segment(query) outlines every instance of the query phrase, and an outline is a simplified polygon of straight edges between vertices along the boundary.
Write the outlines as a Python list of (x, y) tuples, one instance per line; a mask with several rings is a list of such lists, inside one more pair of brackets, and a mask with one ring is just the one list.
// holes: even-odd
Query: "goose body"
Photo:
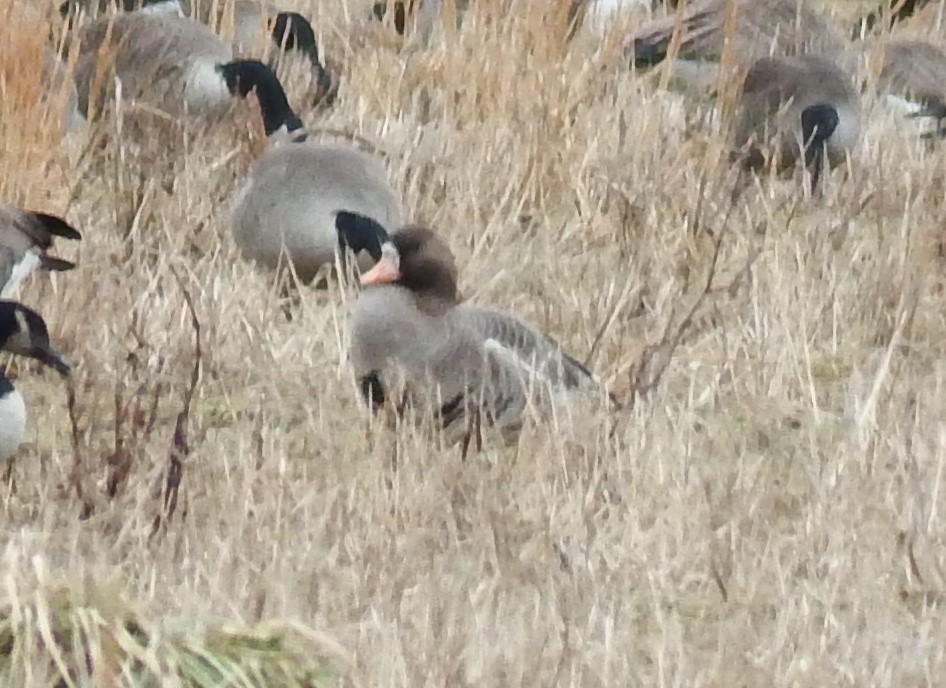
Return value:
[(12, 457), (22, 442), (25, 433), (27, 416), (25, 403), (21, 394), (4, 375), (0, 372), (0, 466)]
[[(0, 300), (0, 350), (35, 359), (55, 369), (63, 376), (69, 376), (71, 368), (59, 352), (52, 347), (45, 321), (38, 313), (16, 302)], [(21, 443), (26, 428), (27, 412), (23, 398), (6, 376), (0, 371), (0, 464), (8, 461), (14, 454)]]
[(754, 63), (746, 76), (738, 108), (734, 142), (737, 148), (750, 149), (749, 165), (758, 166), (764, 158), (776, 158), (782, 168), (792, 167), (800, 160), (813, 167), (812, 182), (816, 185), (822, 162), (836, 164), (843, 160), (859, 140), (861, 124), (860, 98), (849, 76), (832, 61), (821, 56), (805, 55), (796, 57), (762, 58)]
[(77, 230), (60, 218), (52, 215), (24, 210), (5, 204), (0, 203), (0, 298), (7, 298), (15, 292), (20, 282), (37, 268), (56, 271), (69, 270), (76, 266), (73, 263), (48, 255), (47, 250), (51, 248), (55, 237), (77, 240), (82, 237)]
[(563, 351), (558, 342), (511, 315), (459, 302), (456, 286), (456, 269), (450, 249), (429, 230), (408, 226), (394, 233), (383, 246), (381, 259), (361, 280), (368, 287), (359, 295), (352, 313), (352, 360), (364, 399), (377, 408), (400, 389), (405, 390), (406, 399), (425, 416), (433, 416), (446, 431), (469, 422), (475, 414), (501, 429), (515, 430), (520, 426), (523, 413), (530, 404), (549, 405), (575, 391), (597, 388), (591, 373)]
[(64, 96), (61, 101), (62, 107), (62, 129), (64, 135), (78, 131), (84, 127), (86, 123), (85, 118), (79, 110), (78, 95), (75, 84), (62, 61), (53, 49), (48, 46), (44, 51), (41, 78), (46, 99), (55, 103), (57, 98)]
[[(235, 241), (245, 257), (270, 268), (276, 268), (288, 259), (301, 281), (310, 282), (322, 266), (333, 264), (339, 247), (353, 242), (345, 242), (346, 230), (339, 234), (338, 213), (342, 211), (370, 218), (383, 226), (398, 223), (400, 219), (399, 203), (381, 164), (372, 156), (347, 146), (302, 142), (275, 145), (258, 159), (232, 205), (231, 221)], [(356, 233), (361, 229), (374, 230), (363, 223), (356, 223), (349, 231)], [(380, 242), (376, 242), (376, 260)], [(363, 266), (369, 258), (363, 257)]]
[(932, 43), (921, 39), (899, 38), (888, 38), (876, 48), (880, 54), (880, 72), (878, 82), (879, 89), (888, 94), (904, 97), (915, 102), (929, 114), (941, 119), (946, 117), (946, 52)]
[(291, 110), (279, 80), (269, 67), (256, 60), (233, 60), (230, 47), (203, 24), (175, 15), (134, 12), (100, 18), (83, 28), (76, 78), (80, 109), (87, 117), (94, 89), (100, 80), (96, 75), (104, 65), (109, 75), (103, 80), (109, 85), (113, 78), (120, 83), (123, 100), (139, 99), (157, 107), (173, 117), (182, 118), (192, 114), (219, 115), (238, 97), (244, 98), (252, 91), (260, 101), (267, 136), (283, 126), (290, 131), (300, 128), (302, 124)]
[[(628, 58), (639, 68), (656, 65), (666, 58), (678, 24), (682, 32), (677, 57), (682, 60), (717, 63), (726, 45), (739, 68), (748, 69), (756, 59), (770, 55), (789, 56), (814, 53), (838, 57), (845, 49), (845, 39), (827, 19), (812, 8), (807, 0), (691, 0), (681, 9), (654, 20), (639, 29), (627, 47)], [(727, 29), (731, 15), (733, 28), (728, 38)]]
[[(316, 73), (320, 89), (327, 91), (337, 86), (320, 61), (318, 44), (311, 23), (298, 12), (281, 10), (271, 4), (252, 0), (236, 0), (232, 2), (220, 2), (216, 0), (67, 0), (60, 7), (60, 13), (65, 17), (71, 17), (81, 10), (95, 16), (118, 12), (159, 17), (188, 18), (215, 30), (232, 25), (233, 42), (227, 49), (239, 55), (252, 54), (260, 38), (268, 34), (277, 48), (301, 53), (306, 57)], [(219, 59), (224, 57), (221, 47), (222, 41), (214, 34), (213, 57)], [(163, 26), (158, 28), (163, 32), (173, 29)], [(147, 30), (147, 24), (143, 24), (139, 30)]]

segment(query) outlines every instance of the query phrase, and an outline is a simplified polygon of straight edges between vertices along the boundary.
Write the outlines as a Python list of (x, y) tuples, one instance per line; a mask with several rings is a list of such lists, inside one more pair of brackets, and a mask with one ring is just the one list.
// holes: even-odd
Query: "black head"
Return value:
[(276, 75), (271, 68), (257, 60), (235, 60), (235, 61), (217, 66), (231, 94), (244, 99), (253, 91), (259, 102), (266, 135), (271, 135), (284, 126), (289, 133), (303, 128), (302, 122), (290, 106), (284, 90)]
[(337, 85), (336, 81), (320, 61), (318, 45), (312, 25), (304, 16), (296, 12), (285, 11), (277, 13), (272, 24), (271, 38), (275, 45), (282, 50), (288, 51), (293, 50), (300, 52), (307, 57), (316, 75), (319, 92), (319, 103), (329, 105), (334, 101)]
[(806, 108), (801, 114), (802, 139), (804, 146), (804, 159), (811, 172), (811, 192), (816, 192), (825, 163), (826, 147), (828, 141), (838, 126), (840, 119), (836, 108), (828, 104), (819, 104)]
[(70, 375), (71, 368), (60, 353), (54, 349), (50, 343), (48, 330), (45, 321), (38, 313), (16, 302), (4, 300), (0, 302), (0, 350), (33, 358), (55, 369), (64, 376)]
[(385, 228), (379, 223), (370, 217), (349, 211), (337, 211), (335, 222), (340, 249), (348, 249), (357, 254), (362, 251), (366, 251), (376, 262), (382, 258), (382, 245), (389, 241), (389, 236)]
[(318, 56), (318, 46), (313, 28), (308, 20), (302, 15), (296, 12), (283, 11), (276, 14), (272, 26), (271, 37), (276, 46), (287, 51), (295, 50), (305, 54), (316, 63), (320, 64)]
[(801, 114), (802, 139), (804, 143), (806, 152), (806, 163), (811, 164), (810, 156), (823, 147), (836, 129), (840, 121), (837, 109), (829, 104), (819, 104), (804, 109)]

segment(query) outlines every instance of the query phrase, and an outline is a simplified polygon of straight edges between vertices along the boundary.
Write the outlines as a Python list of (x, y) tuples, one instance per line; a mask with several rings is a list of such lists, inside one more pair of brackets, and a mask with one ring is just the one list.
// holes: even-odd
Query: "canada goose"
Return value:
[[(399, 202), (386, 177), (385, 170), (375, 158), (349, 146), (302, 141), (273, 146), (256, 161), (242, 189), (237, 193), (232, 206), (231, 220), (235, 241), (245, 257), (273, 269), (288, 260), (301, 282), (309, 283), (323, 266), (333, 265), (338, 248), (351, 248), (355, 253), (376, 244), (380, 251), (380, 241), (351, 241), (347, 239), (367, 228), (351, 223), (351, 213), (369, 217), (385, 226), (400, 222)], [(371, 264), (369, 254), (358, 258), (363, 267)]]
[[(425, 40), (432, 31), (437, 20), (443, 8), (444, 0), (380, 0), (372, 5), (372, 16), (380, 21), (385, 21), (389, 13), (393, 16), (391, 20), (396, 32), (402, 36), (410, 26)], [(457, 12), (457, 26), (461, 25), (463, 15), (469, 8), (473, 0), (454, 0), (454, 5)]]
[(175, 16), (144, 14), (134, 12), (101, 18), (82, 28), (79, 58), (75, 74), (81, 112), (88, 118), (92, 91), (98, 81), (99, 59), (105, 59), (108, 68), (122, 84), (123, 97), (131, 99), (139, 98), (156, 105), (172, 116), (181, 117), (193, 113), (215, 114), (226, 108), (234, 97), (244, 97), (254, 91), (260, 103), (267, 136), (281, 128), (291, 131), (301, 128), (301, 122), (290, 107), (278, 78), (269, 67), (256, 60), (232, 60), (231, 49), (207, 27), (189, 19)]
[[(267, 29), (274, 44), (281, 49), (298, 51), (305, 55), (316, 69), (323, 70), (315, 34), (310, 22), (298, 12), (280, 10), (266, 3), (255, 0), (235, 0), (232, 5), (233, 11), (234, 47), (241, 53), (252, 47), (262, 28)], [(144, 14), (174, 15), (188, 17), (210, 26), (219, 26), (224, 19), (229, 3), (213, 0), (67, 0), (59, 6), (59, 13), (69, 21), (80, 11), (91, 12), (95, 15), (113, 10), (128, 12), (138, 11)]]
[[(842, 54), (845, 48), (844, 38), (826, 18), (810, 7), (806, 0), (692, 0), (676, 12), (654, 20), (636, 32), (626, 50), (631, 63), (639, 68), (654, 66), (666, 59), (677, 25), (681, 27), (682, 34), (677, 55), (679, 75), (685, 79), (704, 80), (703, 67), (715, 69), (724, 49), (730, 50), (738, 68), (748, 69), (756, 59), (774, 54), (789, 56), (809, 53), (836, 56)], [(729, 30), (730, 11), (734, 13), (731, 33)]]
[(916, 106), (910, 116), (930, 116), (942, 122), (946, 115), (946, 52), (937, 46), (925, 40), (900, 38), (887, 38), (875, 47), (880, 54), (880, 68), (878, 87), (884, 93), (909, 99)]
[[(838, 164), (859, 141), (861, 113), (859, 95), (849, 77), (832, 61), (820, 56), (805, 55), (796, 57), (760, 58), (751, 67), (744, 82), (736, 116), (735, 146), (749, 150), (744, 162), (747, 167), (757, 168), (767, 159), (773, 159), (780, 168), (792, 168), (800, 159), (810, 168), (812, 189), (816, 189), (824, 163)], [(764, 153), (769, 144), (768, 154)]]
[(82, 239), (80, 233), (73, 227), (60, 218), (52, 215), (24, 210), (5, 204), (0, 203), (0, 298), (7, 298), (13, 293), (20, 282), (36, 268), (57, 271), (69, 270), (75, 267), (74, 263), (48, 255), (46, 251), (51, 247), (55, 236), (76, 240)]
[(517, 430), (524, 410), (530, 402), (550, 403), (573, 391), (597, 389), (590, 371), (566, 353), (556, 341), (513, 316), (461, 302), (457, 284), (457, 269), (451, 249), (429, 229), (409, 225), (394, 232), (382, 247), (382, 258), (360, 280), (366, 288), (359, 294), (352, 312), (352, 361), (363, 399), (376, 410), (403, 384), (407, 401), (424, 414), (431, 411), (445, 430), (471, 420), (474, 414), (502, 429)]
[[(16, 302), (0, 300), (0, 350), (33, 358), (55, 369), (63, 376), (69, 376), (71, 369), (61, 354), (51, 346), (45, 321), (38, 313)], [(4, 374), (0, 370), (0, 463), (8, 462), (22, 442), (26, 421), (26, 408), (23, 398)]]
[[(448, 0), (379, 0), (373, 3), (371, 13), (374, 18), (381, 21), (386, 21), (387, 16), (391, 14), (391, 21), (397, 33), (403, 35), (410, 28), (425, 44), (433, 32)], [(589, 0), (567, 0), (567, 4), (562, 3), (565, 8), (563, 15), (566, 22), (566, 37), (571, 39), (584, 14), (584, 6)], [(473, 0), (453, 0), (453, 8), (456, 13), (456, 27), (461, 27), (465, 14), (472, 8)], [(501, 0), (501, 6), (507, 15), (517, 11), (517, 0)], [(555, 3), (550, 3), (548, 8), (553, 17), (559, 10)]]

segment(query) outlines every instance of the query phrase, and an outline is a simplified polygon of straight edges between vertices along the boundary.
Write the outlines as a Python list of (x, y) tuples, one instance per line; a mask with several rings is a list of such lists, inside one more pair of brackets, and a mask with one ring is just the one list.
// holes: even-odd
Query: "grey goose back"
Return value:
[(319, 48), (314, 29), (308, 19), (298, 12), (283, 10), (256, 0), (237, 0), (231, 3), (217, 0), (66, 0), (59, 8), (60, 14), (71, 23), (81, 13), (86, 12), (94, 16), (118, 12), (132, 12), (162, 16), (186, 17), (218, 30), (232, 21), (233, 48), (238, 55), (251, 54), (260, 36), (266, 34), (279, 51), (302, 54), (310, 65), (315, 75), (321, 96), (328, 102), (335, 97), (338, 83), (325, 68), (319, 54)]
[(820, 56), (807, 55), (797, 57), (763, 58), (756, 61), (747, 73), (737, 108), (733, 144), (742, 152), (745, 168), (758, 169), (768, 163), (781, 170), (793, 168), (800, 160), (810, 169), (812, 189), (817, 187), (824, 165), (841, 163), (859, 140), (861, 127), (860, 97), (849, 76), (832, 61)]
[(393, 233), (384, 244), (380, 261), (360, 279), (365, 287), (354, 304), (351, 327), (352, 363), (364, 399), (376, 410), (388, 401), (399, 404), (406, 401), (424, 418), (431, 418), (453, 437), (482, 421), (504, 431), (518, 431), (528, 408), (546, 412), (573, 401), (575, 392), (595, 392), (598, 385), (587, 368), (563, 351), (558, 342), (514, 316), (462, 302), (458, 291), (456, 263), (448, 246), (428, 228), (404, 227)]
[[(214, 116), (225, 111), (235, 97), (244, 98), (253, 91), (260, 103), (267, 136), (282, 128), (290, 132), (300, 129), (302, 124), (291, 108), (279, 80), (269, 67), (256, 60), (233, 60), (230, 48), (206, 26), (183, 17), (134, 12), (103, 17), (84, 27), (80, 33), (81, 44), (75, 75), (81, 112), (88, 117), (92, 99), (99, 100), (105, 94), (92, 92), (103, 82), (109, 84), (118, 79), (123, 100), (138, 100), (148, 103), (177, 119), (199, 114)], [(104, 79), (98, 76), (103, 67), (109, 76)]]
[(322, 268), (334, 265), (337, 252), (341, 249), (343, 259), (348, 249), (355, 253), (361, 267), (368, 267), (380, 257), (381, 237), (374, 226), (353, 221), (353, 214), (370, 218), (386, 227), (400, 223), (400, 208), (398, 198), (387, 179), (385, 169), (375, 157), (346, 145), (301, 141), (274, 145), (259, 157), (232, 203), (231, 222), (234, 239), (244, 257), (271, 269), (290, 267), (302, 283), (310, 283)]
[(62, 271), (74, 268), (75, 263), (52, 256), (47, 253), (56, 237), (75, 240), (81, 239), (80, 233), (72, 226), (57, 216), (22, 209), (0, 202), (0, 298), (7, 298), (14, 293), (21, 281), (36, 269)]
[(868, 47), (879, 66), (877, 85), (879, 91), (887, 96), (888, 103), (899, 99), (898, 105), (910, 117), (929, 117), (939, 121), (937, 129), (933, 134), (944, 135), (943, 122), (946, 117), (946, 52), (938, 46), (928, 41), (919, 39), (891, 37), (869, 43)]
[[(65, 376), (70, 374), (71, 368), (64, 358), (51, 344), (46, 323), (38, 313), (16, 302), (0, 299), (0, 351), (28, 357), (39, 361)], [(25, 431), (27, 415), (24, 399), (4, 373), (0, 370), (0, 463), (8, 461), (14, 454), (21, 443)]]
[(681, 4), (675, 11), (642, 26), (634, 35), (625, 50), (631, 63), (639, 68), (655, 66), (666, 59), (678, 27), (680, 31), (677, 67), (683, 80), (705, 80), (707, 65), (712, 78), (725, 46), (730, 51), (737, 68), (747, 69), (759, 58), (772, 55), (787, 56), (814, 53), (838, 57), (846, 48), (846, 40), (831, 22), (811, 6), (810, 0), (692, 0)]

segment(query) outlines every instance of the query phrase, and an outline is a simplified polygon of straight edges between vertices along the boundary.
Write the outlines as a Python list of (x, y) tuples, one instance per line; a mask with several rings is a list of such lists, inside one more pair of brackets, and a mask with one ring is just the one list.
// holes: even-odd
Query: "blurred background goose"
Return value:
[(860, 97), (849, 76), (832, 61), (819, 56), (805, 55), (795, 57), (763, 58), (756, 61), (746, 76), (736, 114), (735, 145), (746, 153), (744, 165), (755, 170), (768, 163), (773, 163), (780, 169), (792, 168), (801, 160), (810, 169), (812, 190), (817, 187), (824, 163), (839, 164), (859, 141), (861, 126)]
[(338, 82), (324, 66), (319, 54), (319, 48), (314, 29), (308, 19), (298, 12), (280, 10), (268, 4), (254, 0), (237, 0), (231, 3), (212, 0), (68, 0), (59, 7), (60, 14), (70, 22), (74, 22), (80, 14), (95, 16), (118, 12), (185, 17), (199, 22), (216, 31), (232, 26), (232, 47), (233, 53), (240, 56), (253, 55), (260, 44), (260, 39), (266, 36), (281, 53), (294, 53), (303, 55), (315, 77), (317, 88), (317, 100), (330, 104), (337, 92)]
[(0, 202), (0, 286), (0, 298), (9, 298), (15, 291), (21, 281), (36, 269), (59, 271), (69, 270), (75, 267), (74, 263), (47, 254), (48, 249), (52, 248), (54, 238), (59, 237), (76, 240), (82, 239), (80, 233), (61, 218), (48, 214), (24, 210)]
[(231, 219), (235, 241), (245, 257), (273, 269), (288, 262), (301, 282), (309, 283), (323, 267), (333, 265), (338, 249), (350, 249), (359, 256), (359, 265), (364, 267), (379, 259), (382, 236), (376, 226), (360, 221), (357, 216), (370, 218), (381, 225), (390, 226), (400, 222), (400, 208), (398, 198), (387, 179), (385, 169), (375, 157), (349, 146), (299, 141), (272, 146), (256, 161), (246, 182), (233, 201)]
[[(64, 376), (69, 376), (71, 368), (61, 354), (51, 345), (46, 323), (38, 313), (16, 302), (4, 300), (0, 302), (0, 350), (32, 358), (54, 369)], [(0, 463), (4, 463), (12, 457), (21, 443), (25, 430), (27, 413), (23, 398), (2, 370), (0, 370)]]
[(673, 73), (687, 85), (705, 88), (715, 82), (724, 47), (730, 52), (736, 69), (748, 70), (757, 58), (773, 55), (790, 56), (812, 53), (832, 57), (840, 56), (846, 48), (846, 40), (836, 26), (804, 0), (691, 0), (665, 16), (657, 18), (641, 27), (625, 49), (630, 62), (638, 68), (652, 67), (666, 60), (678, 27), (681, 32)]
[(352, 317), (352, 360), (363, 398), (376, 409), (403, 389), (407, 400), (424, 415), (432, 412), (445, 430), (458, 428), (478, 416), (501, 429), (516, 431), (529, 404), (552, 404), (571, 392), (596, 389), (597, 385), (590, 372), (554, 340), (511, 315), (461, 302), (454, 256), (447, 245), (429, 229), (411, 226), (397, 230), (383, 246), (381, 260), (360, 279), (365, 288), (357, 298)]
[(102, 80), (111, 85), (112, 79), (100, 77), (103, 70), (120, 82), (123, 101), (139, 99), (155, 106), (174, 118), (184, 118), (192, 114), (220, 115), (237, 98), (254, 92), (260, 103), (267, 135), (281, 128), (291, 131), (302, 126), (291, 108), (279, 80), (270, 68), (257, 60), (233, 60), (230, 47), (203, 24), (179, 16), (133, 12), (101, 18), (82, 28), (79, 57), (75, 73), (80, 110), (87, 118), (93, 103), (103, 99)]

